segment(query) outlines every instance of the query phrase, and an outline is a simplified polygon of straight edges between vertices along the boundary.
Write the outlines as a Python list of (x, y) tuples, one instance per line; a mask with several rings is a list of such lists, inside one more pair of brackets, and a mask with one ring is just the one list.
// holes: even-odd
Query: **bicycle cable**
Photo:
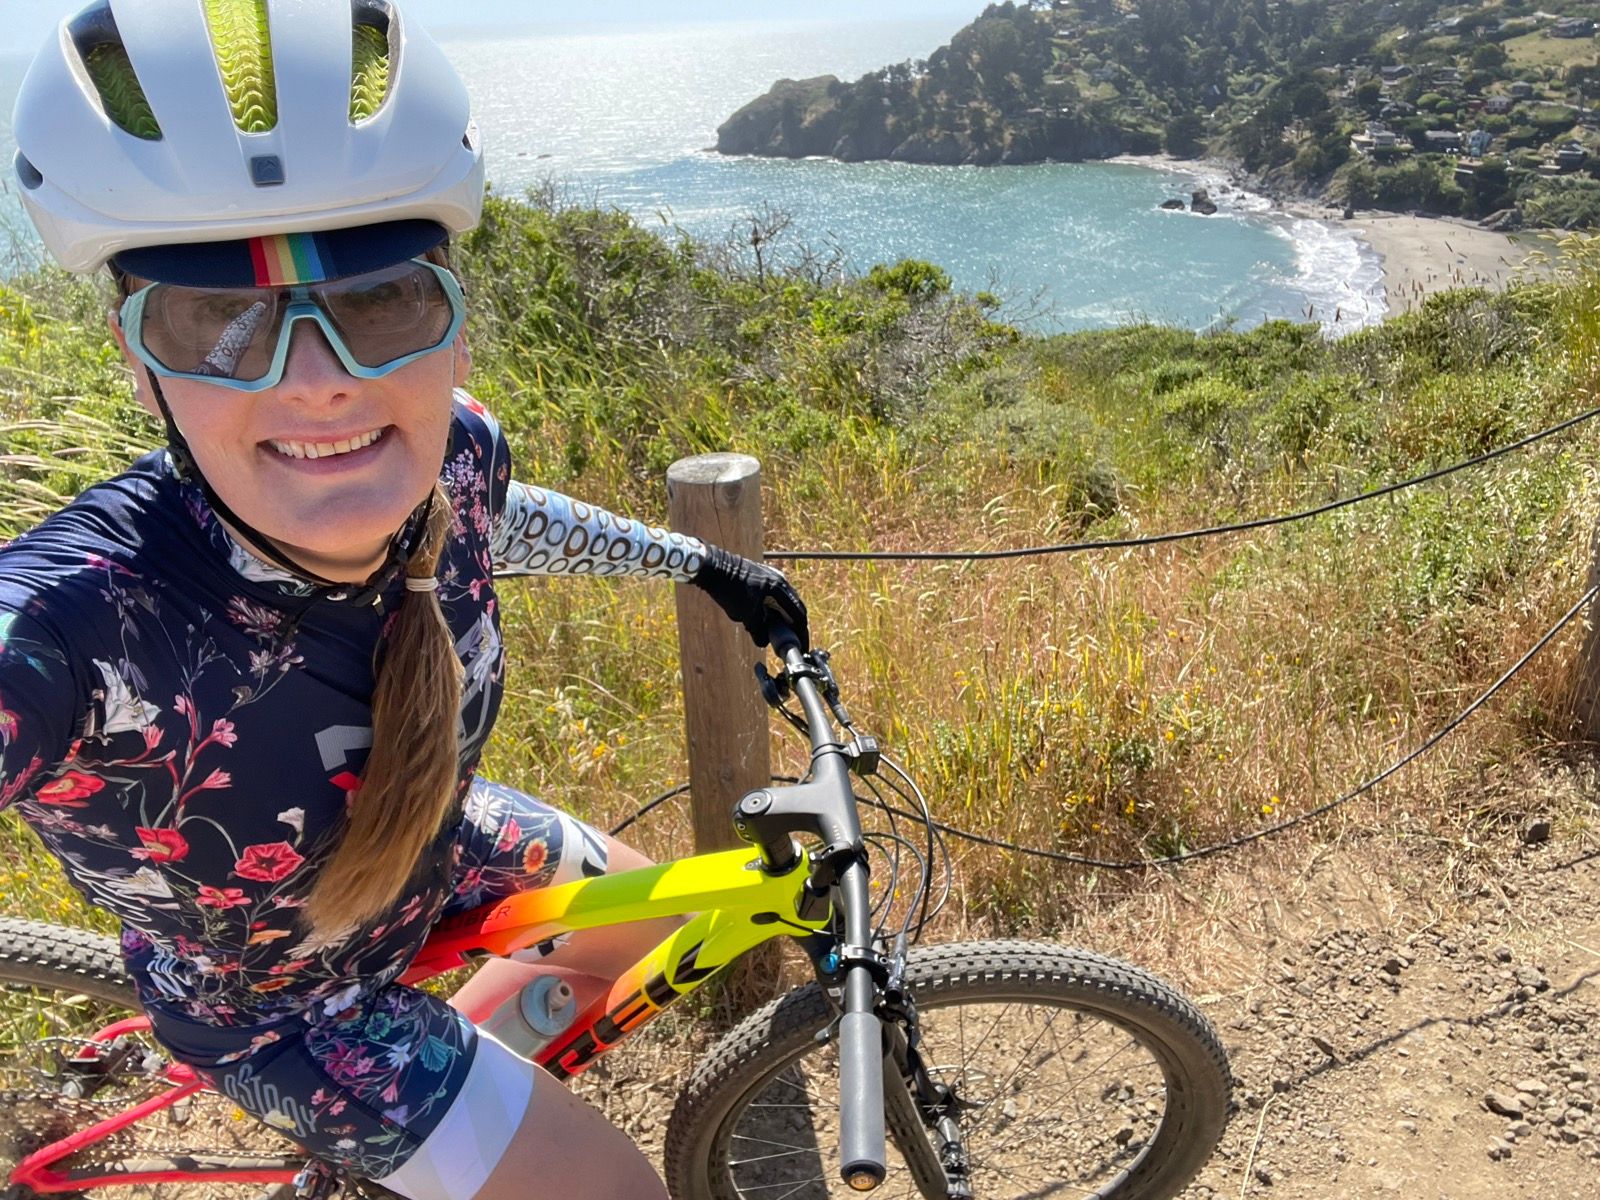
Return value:
[(988, 551), (869, 551), (777, 550), (764, 553), (765, 561), (948, 561), (971, 562), (1037, 557), (1069, 553), (1154, 546), (1290, 524), (1430, 482), (1518, 451), (1600, 415), (1598, 406), (1510, 444), (1463, 461), (1415, 477), (1299, 511), (1234, 523), (1153, 535), (1105, 539)]

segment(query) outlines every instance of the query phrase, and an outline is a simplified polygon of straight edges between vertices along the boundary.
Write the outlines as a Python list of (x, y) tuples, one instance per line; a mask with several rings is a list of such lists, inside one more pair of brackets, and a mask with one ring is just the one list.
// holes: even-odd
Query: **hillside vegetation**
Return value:
[[(732, 249), (659, 238), (622, 215), (491, 199), (483, 226), (459, 248), (473, 304), (474, 392), (499, 413), (518, 455), (518, 475), (636, 515), (663, 515), (665, 466), (680, 455), (734, 449), (763, 460), (769, 547), (921, 549), (992, 548), (1180, 529), (1307, 506), (1483, 452), (1592, 405), (1600, 372), (1600, 257), (1575, 244), (1563, 279), (1495, 295), (1463, 290), (1336, 343), (1288, 322), (1203, 336), (1151, 325), (1041, 338), (996, 323), (985, 303), (955, 295), (937, 265), (907, 261), (843, 281), (795, 248), (770, 247), (759, 271)], [(1582, 431), (1495, 465), (1300, 525), (1155, 549), (980, 564), (795, 564), (792, 570), (859, 720), (905, 759), (946, 821), (1032, 845), (1121, 856), (1162, 854), (1264, 826), (1327, 799), (1390, 762), (1456, 712), (1569, 605), (1582, 588), (1596, 508), (1595, 431)], [(608, 824), (685, 775), (671, 596), (657, 584), (577, 580), (509, 581), (500, 589), (513, 676), (485, 771)], [(101, 289), (50, 271), (0, 284), (0, 418), (6, 425), (0, 536), (13, 534), (156, 438), (138, 413), (106, 328)], [(1560, 766), (1573, 641), (1567, 636), (1511, 692), (1382, 793), (1417, 828), (1476, 833), (1525, 812), (1527, 789)], [(1106, 881), (993, 851), (971, 852), (961, 864), (965, 903), (1002, 927), (1051, 922)], [(14, 909), (76, 913), (38, 851), (17, 849), (0, 864), (0, 884)], [(659, 855), (685, 852), (687, 822), (666, 810), (643, 825), (642, 841)]]
[(1499, 212), (1504, 223), (1573, 228), (1600, 224), (1600, 62), (1593, 34), (1600, 4), (1582, 2), (1450, 4), (1429, 0), (1076, 0), (1008, 2), (990, 6), (926, 59), (890, 65), (848, 83), (830, 76), (782, 82), (731, 116), (719, 130), (718, 149), (725, 153), (977, 165), (1105, 158), (1122, 153), (1228, 157), (1273, 190), (1319, 195), (1346, 204), (1484, 217)]

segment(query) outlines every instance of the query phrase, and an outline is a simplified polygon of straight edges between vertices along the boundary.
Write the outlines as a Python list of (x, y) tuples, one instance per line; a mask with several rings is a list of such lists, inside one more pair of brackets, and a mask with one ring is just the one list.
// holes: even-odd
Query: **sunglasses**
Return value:
[(308, 320), (319, 326), (346, 370), (355, 378), (378, 378), (451, 343), (465, 322), (465, 303), (457, 280), (444, 268), (419, 258), (363, 274), (315, 284), (268, 288), (205, 288), (156, 283), (131, 294), (120, 307), (121, 323), (135, 356), (155, 373), (166, 378), (192, 379), (240, 391), (260, 391), (276, 386), (282, 380), (295, 321)]

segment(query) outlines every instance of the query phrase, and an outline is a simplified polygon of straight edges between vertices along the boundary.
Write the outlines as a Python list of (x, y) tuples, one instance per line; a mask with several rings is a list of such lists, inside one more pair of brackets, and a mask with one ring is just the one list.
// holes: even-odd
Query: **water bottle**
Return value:
[(563, 977), (551, 974), (538, 976), (504, 1001), (480, 1026), (519, 1055), (531, 1058), (571, 1026), (577, 1015), (577, 996)]

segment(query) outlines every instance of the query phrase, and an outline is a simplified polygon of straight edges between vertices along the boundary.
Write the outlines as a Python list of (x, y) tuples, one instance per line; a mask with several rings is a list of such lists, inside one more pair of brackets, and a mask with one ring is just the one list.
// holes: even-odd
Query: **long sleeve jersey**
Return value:
[[(198, 487), (177, 477), (160, 451), (82, 496), (0, 551), (0, 806), (11, 806), (40, 835), (82, 895), (122, 920), (124, 951), (146, 1003), (222, 1026), (262, 1024), (319, 1003), (337, 1005), (397, 977), (456, 888), (453, 830), (445, 828), (393, 911), (366, 926), (313, 936), (296, 917), (335, 841), (370, 746), (375, 653), (404, 588), (398, 580), (374, 604), (316, 590), (240, 547), (214, 515)], [(453, 523), (441, 562), (439, 597), (465, 673), (460, 719), (460, 819), (490, 827), (492, 791), (468, 788), (502, 699), (503, 657), (494, 576), (502, 574), (652, 575), (685, 582), (699, 570), (703, 544), (513, 480), (508, 446), (491, 414), (458, 391), (442, 481), (453, 506)]]

